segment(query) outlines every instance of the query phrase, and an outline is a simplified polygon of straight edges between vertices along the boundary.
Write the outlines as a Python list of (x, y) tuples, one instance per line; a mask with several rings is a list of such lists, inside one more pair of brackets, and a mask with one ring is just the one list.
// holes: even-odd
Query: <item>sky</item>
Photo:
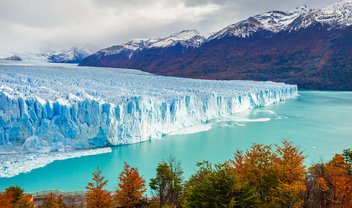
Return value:
[(195, 29), (204, 35), (208, 35), (229, 25), (257, 14), (272, 10), (288, 11), (304, 4), (313, 9), (322, 8), (339, 0), (0, 0), (0, 53), (9, 52), (37, 52), (48, 49), (59, 50), (69, 49), (74, 46), (88, 48), (92, 50), (96, 50), (125, 42), (131, 39), (165, 37), (171, 34), (187, 29)]

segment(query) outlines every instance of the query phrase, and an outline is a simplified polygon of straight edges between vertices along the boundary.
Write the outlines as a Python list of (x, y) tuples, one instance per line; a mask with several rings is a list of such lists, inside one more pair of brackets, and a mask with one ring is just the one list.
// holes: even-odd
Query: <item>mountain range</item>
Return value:
[(319, 9), (309, 9), (305, 6), (299, 7), (292, 11), (272, 11), (257, 15), (228, 26), (206, 38), (202, 36), (195, 30), (185, 30), (164, 38), (131, 40), (125, 43), (100, 50), (82, 60), (79, 65), (84, 66), (96, 66), (139, 69), (144, 71), (167, 76), (188, 77), (202, 79), (249, 80), (261, 80), (282, 81), (288, 83), (296, 84), (302, 89), (341, 90), (352, 90), (352, 0), (343, 0), (325, 8)]
[(75, 47), (72, 47), (72, 48), (68, 50), (58, 51), (47, 50), (37, 55), (46, 58), (47, 61), (51, 63), (79, 63), (91, 53), (87, 50)]

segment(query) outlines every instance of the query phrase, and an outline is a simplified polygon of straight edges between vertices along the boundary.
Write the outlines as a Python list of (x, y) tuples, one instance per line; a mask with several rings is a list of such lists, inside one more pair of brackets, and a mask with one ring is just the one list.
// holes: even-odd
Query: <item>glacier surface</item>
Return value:
[(297, 96), (297, 86), (271, 82), (239, 81), (220, 81), (198, 80), (157, 76), (137, 71), (131, 70), (66, 66), (16, 66), (2, 65), (0, 71), (0, 154), (23, 153), (44, 153), (96, 148), (160, 139), (165, 135), (190, 126), (206, 123), (213, 120), (226, 119), (240, 112), (254, 108), (268, 105)]

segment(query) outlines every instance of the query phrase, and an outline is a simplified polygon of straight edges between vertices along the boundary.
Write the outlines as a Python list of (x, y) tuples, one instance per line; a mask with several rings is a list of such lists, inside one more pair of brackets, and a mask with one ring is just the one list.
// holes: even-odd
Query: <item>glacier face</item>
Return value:
[(133, 70), (80, 67), (70, 66), (5, 66), (0, 66), (0, 153), (21, 152), (44, 152), (63, 151), (103, 147), (113, 145), (130, 144), (150, 140), (161, 139), (163, 135), (183, 128), (217, 119), (229, 118), (239, 112), (253, 108), (268, 105), (297, 96), (297, 86), (271, 82), (237, 81), (214, 81), (156, 76)]

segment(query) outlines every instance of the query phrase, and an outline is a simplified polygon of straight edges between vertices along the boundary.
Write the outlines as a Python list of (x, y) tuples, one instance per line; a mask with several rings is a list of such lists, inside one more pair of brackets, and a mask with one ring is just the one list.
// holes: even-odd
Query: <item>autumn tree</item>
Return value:
[(13, 199), (12, 200), (12, 196), (8, 196), (5, 192), (1, 193), (0, 194), (0, 205), (4, 208), (11, 208), (11, 203)]
[(1, 193), (0, 196), (0, 203), (1, 207), (6, 208), (33, 208), (34, 206), (32, 199), (32, 196), (29, 194), (24, 194), (24, 190), (22, 189), (18, 186), (11, 186), (7, 188), (6, 188), (4, 193)]
[(185, 206), (188, 207), (229, 207), (248, 208), (257, 206), (257, 198), (255, 190), (243, 184), (239, 183), (237, 177), (231, 167), (227, 164), (216, 164), (214, 167), (210, 162), (205, 161), (197, 164), (199, 170), (186, 182), (185, 189)]
[(299, 149), (290, 145), (292, 144), (284, 140), (282, 147), (277, 145), (274, 152), (272, 146), (262, 145), (254, 145), (244, 154), (239, 151), (236, 154), (234, 159), (230, 162), (237, 177), (243, 184), (247, 184), (251, 187), (255, 189), (260, 201), (261, 207), (300, 207), (303, 203), (301, 195), (305, 190), (305, 166), (303, 165), (304, 157)]
[(303, 152), (296, 147), (294, 147), (290, 142), (284, 141), (282, 146), (276, 145), (276, 153), (278, 156), (278, 163), (276, 168), (278, 169), (277, 174), (277, 178), (278, 186), (276, 187), (277, 193), (276, 197), (279, 199), (274, 200), (279, 203), (280, 207), (300, 207), (303, 203), (302, 196), (301, 198), (303, 192), (306, 191), (305, 180), (306, 173), (305, 170), (304, 159)]
[(154, 191), (159, 200), (160, 206), (167, 205), (175, 205), (180, 206), (180, 197), (182, 193), (183, 189), (183, 182), (182, 178), (183, 172), (180, 162), (171, 156), (167, 162), (162, 162), (158, 164), (156, 177), (151, 179), (149, 184), (151, 189)]
[(130, 167), (125, 161), (123, 171), (120, 173), (119, 178), (120, 183), (119, 181), (118, 187), (119, 187), (114, 196), (114, 199), (119, 207), (126, 207), (130, 208), (134, 207), (138, 207), (142, 205), (143, 195), (146, 190), (145, 184), (145, 180), (139, 175), (139, 172), (137, 168), (134, 168)]
[(305, 201), (305, 207), (315, 207), (338, 208), (347, 208), (352, 207), (352, 175), (350, 174), (351, 166), (348, 159), (346, 161), (346, 155), (336, 154), (330, 162), (326, 163), (320, 163), (316, 164), (309, 168), (307, 179), (307, 191)]
[(92, 182), (89, 182), (87, 186), (86, 187), (86, 204), (87, 208), (110, 208), (111, 206), (112, 198), (110, 194), (107, 190), (104, 189), (104, 186), (106, 186), (108, 181), (104, 179), (104, 177), (100, 174), (102, 174), (102, 170), (98, 168), (97, 169), (93, 174)]

